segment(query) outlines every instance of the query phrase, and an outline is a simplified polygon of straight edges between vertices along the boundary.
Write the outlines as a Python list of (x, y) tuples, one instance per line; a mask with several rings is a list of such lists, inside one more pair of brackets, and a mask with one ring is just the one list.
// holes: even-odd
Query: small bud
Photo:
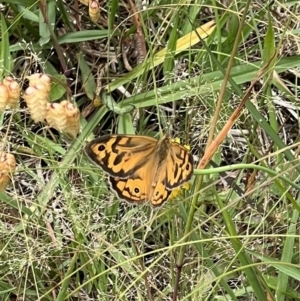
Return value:
[(65, 128), (63, 131), (69, 134), (73, 137), (76, 137), (79, 132), (80, 126), (80, 113), (77, 107), (73, 104), (68, 101), (64, 100), (66, 101), (62, 101), (61, 105), (65, 108), (65, 112), (67, 117), (67, 123)]
[(11, 178), (12, 173), (14, 172), (16, 168), (16, 164), (15, 157), (11, 154), (6, 153), (2, 152), (1, 154), (0, 152), (0, 191), (4, 191), (9, 183)]
[(41, 85), (31, 86), (27, 88), (23, 96), (27, 104), (30, 115), (34, 122), (43, 122), (46, 117), (47, 109), (48, 96), (48, 92), (45, 90), (45, 86), (43, 84)]
[(60, 131), (64, 128), (67, 122), (67, 117), (66, 117), (64, 108), (62, 107), (60, 103), (48, 103), (47, 105), (47, 109), (46, 120), (50, 126)]
[(11, 77), (9, 76), (3, 79), (3, 85), (7, 87), (8, 93), (8, 101), (7, 105), (12, 108), (15, 108), (17, 105), (19, 101), (20, 97), (20, 85)]
[(91, 19), (93, 22), (97, 22), (98, 21), (100, 17), (100, 13), (99, 2), (98, 0), (90, 0), (89, 3), (89, 15)]
[(67, 100), (65, 100), (60, 103), (51, 103), (53, 104), (48, 103), (47, 108), (47, 114), (46, 119), (50, 126), (58, 130), (59, 131), (64, 132), (72, 136), (72, 137), (76, 137), (79, 131), (80, 125), (80, 114), (78, 108)]
[(78, 1), (87, 6), (89, 5), (89, 0), (80, 0)]
[(31, 86), (44, 85), (45, 87), (45, 91), (49, 92), (51, 88), (51, 80), (49, 76), (45, 74), (41, 73), (36, 73), (27, 77), (29, 81), (29, 85)]
[(0, 112), (4, 112), (5, 109), (8, 103), (9, 97), (9, 93), (7, 88), (4, 84), (0, 83)]

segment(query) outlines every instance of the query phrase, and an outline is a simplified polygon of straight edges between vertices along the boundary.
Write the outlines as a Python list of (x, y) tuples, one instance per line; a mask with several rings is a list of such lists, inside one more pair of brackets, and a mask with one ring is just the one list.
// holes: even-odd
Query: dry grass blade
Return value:
[(246, 102), (248, 100), (255, 85), (265, 74), (268, 70), (270, 65), (275, 57), (275, 54), (272, 59), (262, 68), (245, 93), (240, 103), (228, 120), (223, 128), (219, 133), (215, 139), (206, 150), (197, 167), (199, 169), (204, 169), (207, 165), (212, 157), (215, 153), (218, 148), (224, 140), (226, 136), (227, 135), (234, 124), (239, 117), (243, 110)]

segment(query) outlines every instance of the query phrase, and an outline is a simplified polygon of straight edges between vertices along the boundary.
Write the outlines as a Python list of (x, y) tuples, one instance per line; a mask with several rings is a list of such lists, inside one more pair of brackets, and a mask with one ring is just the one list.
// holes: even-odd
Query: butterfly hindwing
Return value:
[(193, 157), (191, 153), (184, 147), (176, 142), (172, 142), (166, 163), (167, 170), (166, 181), (166, 185), (167, 189), (173, 189), (180, 186), (191, 179), (193, 172)]
[(148, 199), (148, 192), (145, 185), (144, 186), (142, 181), (138, 179), (134, 179), (130, 178), (124, 179), (109, 177), (109, 182), (111, 187), (113, 191), (115, 191), (119, 198), (127, 201), (131, 203), (142, 203), (147, 201)]

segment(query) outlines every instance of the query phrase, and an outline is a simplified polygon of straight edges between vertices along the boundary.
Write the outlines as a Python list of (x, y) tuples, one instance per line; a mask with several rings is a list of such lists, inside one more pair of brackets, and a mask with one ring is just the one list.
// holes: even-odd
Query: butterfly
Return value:
[(89, 142), (85, 148), (85, 152), (92, 162), (101, 167), (109, 176), (108, 180), (112, 189), (120, 199), (123, 199), (131, 203), (142, 203), (148, 201), (155, 207), (159, 207), (167, 200), (173, 189), (174, 189), (189, 181), (193, 173), (193, 156), (188, 150), (177, 142), (172, 142), (167, 136), (160, 140), (146, 136), (122, 134), (124, 135), (106, 135)]

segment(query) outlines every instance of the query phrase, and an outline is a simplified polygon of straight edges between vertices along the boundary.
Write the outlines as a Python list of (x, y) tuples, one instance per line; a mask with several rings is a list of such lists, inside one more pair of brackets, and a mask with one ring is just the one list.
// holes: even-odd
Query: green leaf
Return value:
[(178, 23), (179, 23), (178, 19), (178, 15), (176, 15), (174, 19), (174, 25), (171, 32), (170, 37), (168, 41), (166, 55), (163, 65), (163, 71), (164, 75), (168, 78), (169, 77), (168, 74), (170, 72), (174, 69), (174, 64), (176, 49), (177, 40), (178, 32)]
[(50, 99), (51, 101), (55, 101), (61, 99), (64, 95), (66, 93), (67, 79), (65, 75), (57, 73), (57, 71), (49, 61), (46, 61), (44, 68), (44, 72), (49, 75), (51, 75), (52, 81), (51, 89), (50, 94)]
[[(266, 63), (267, 62), (274, 56), (275, 50), (275, 42), (274, 31), (272, 21), (272, 19), (270, 15), (270, 12), (268, 12), (268, 26), (266, 35), (264, 41), (263, 57), (263, 61)], [(270, 64), (269, 69), (272, 70), (274, 66), (274, 64)], [(265, 75), (268, 76), (268, 75), (269, 74)]]
[(10, 73), (11, 69), (11, 58), (9, 48), (9, 35), (4, 16), (1, 13), (1, 32), (0, 51), (1, 51), (0, 56), (0, 78), (2, 79), (5, 75)]
[(79, 68), (81, 72), (82, 81), (83, 85), (83, 88), (86, 94), (90, 100), (93, 100), (95, 96), (96, 92), (96, 87), (97, 89), (96, 83), (94, 77), (90, 68), (86, 62), (82, 53), (78, 53), (76, 56), (78, 61)]
[[(39, 45), (43, 45), (48, 43), (50, 41), (51, 35), (50, 31), (51, 30), (53, 30), (55, 25), (56, 19), (56, 5), (54, 1), (48, 1), (46, 7), (46, 20), (40, 8), (39, 13), (39, 30), (40, 36)], [(51, 29), (49, 30), (49, 25)]]
[(81, 31), (69, 33), (68, 33), (59, 37), (58, 38), (58, 43), (60, 44), (67, 43), (86, 42), (84, 41), (96, 40), (106, 38), (109, 36), (109, 31), (107, 30), (85, 30)]
[(32, 6), (38, 2), (35, 0), (6, 0), (5, 2), (7, 3), (23, 6), (29, 7)]

